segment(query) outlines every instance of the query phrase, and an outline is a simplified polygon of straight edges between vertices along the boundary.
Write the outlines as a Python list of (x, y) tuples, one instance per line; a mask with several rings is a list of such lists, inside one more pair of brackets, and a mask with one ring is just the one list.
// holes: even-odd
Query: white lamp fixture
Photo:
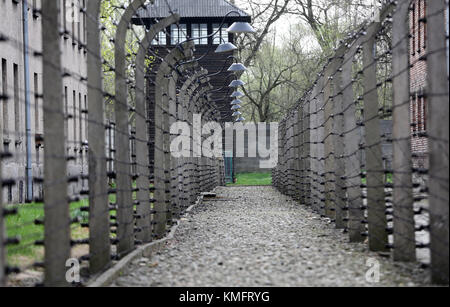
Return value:
[(228, 71), (233, 72), (242, 72), (247, 70), (247, 69), (243, 64), (239, 63), (236, 63), (232, 64), (228, 70)]
[(224, 53), (233, 51), (238, 49), (235, 45), (229, 42), (228, 43), (224, 43), (218, 46), (216, 50), (215, 49), (215, 53)]
[(245, 33), (249, 33), (253, 34), (257, 32), (256, 31), (249, 23), (245, 22), (235, 22), (226, 30), (230, 33), (236, 34)]
[(239, 99), (236, 99), (232, 101), (231, 104), (232, 105), (238, 105), (242, 103), (243, 102)]
[(246, 83), (241, 80), (234, 80), (230, 83), (229, 87), (234, 88), (236, 88), (240, 86), (244, 86), (245, 84)]
[(245, 96), (242, 92), (238, 91), (236, 91), (229, 97), (234, 98), (241, 97)]
[(233, 111), (241, 109), (241, 106), (239, 105), (234, 105), (231, 107), (231, 111), (232, 109)]
[(237, 117), (241, 115), (242, 115), (242, 113), (238, 111), (234, 112), (232, 115), (233, 117)]
[(240, 117), (235, 121), (237, 122), (241, 122), (245, 121), (245, 118), (244, 117)]

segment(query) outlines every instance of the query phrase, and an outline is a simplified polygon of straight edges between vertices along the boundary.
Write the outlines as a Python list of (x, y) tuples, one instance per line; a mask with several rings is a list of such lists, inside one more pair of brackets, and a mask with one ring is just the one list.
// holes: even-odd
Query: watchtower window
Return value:
[(207, 24), (192, 24), (192, 38), (195, 39), (194, 42), (197, 45), (207, 45), (208, 43), (208, 38), (205, 37), (208, 35), (208, 28)]
[(229, 42), (229, 35), (227, 31), (228, 25), (229, 24), (223, 24), (219, 31), (220, 24), (213, 24), (213, 33), (216, 33), (213, 38), (213, 44), (216, 45)]
[(165, 31), (161, 31), (152, 42), (152, 45), (167, 45), (167, 38), (166, 33)]
[(182, 24), (178, 25), (174, 24), (172, 25), (171, 26), (171, 44), (174, 45), (175, 45), (186, 40), (187, 38), (187, 26), (186, 24)]

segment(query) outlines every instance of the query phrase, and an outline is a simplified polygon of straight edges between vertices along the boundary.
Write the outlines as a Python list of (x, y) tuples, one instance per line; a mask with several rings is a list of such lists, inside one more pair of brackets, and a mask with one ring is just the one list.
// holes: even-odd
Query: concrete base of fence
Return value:
[[(105, 272), (95, 277), (89, 282), (88, 281), (87, 287), (105, 287), (109, 285), (118, 277), (122, 274), (126, 272), (127, 266), (133, 261), (137, 259), (142, 257), (151, 258), (151, 256), (160, 251), (166, 247), (167, 243), (173, 240), (180, 222), (179, 220), (175, 225), (173, 225), (166, 237), (156, 241), (149, 243), (138, 248), (126, 256), (118, 262)], [(202, 204), (206, 193), (202, 193), (202, 195), (198, 197), (197, 202), (189, 207), (186, 211), (187, 214), (193, 210), (197, 206)]]

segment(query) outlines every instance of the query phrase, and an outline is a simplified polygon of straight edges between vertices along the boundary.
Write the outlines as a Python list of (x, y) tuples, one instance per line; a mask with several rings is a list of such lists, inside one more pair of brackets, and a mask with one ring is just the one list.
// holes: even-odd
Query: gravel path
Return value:
[[(151, 259), (141, 258), (130, 264), (127, 273), (116, 280), (112, 286), (178, 286), (187, 287), (214, 286), (219, 287), (252, 286), (413, 286), (428, 284), (428, 273), (420, 269), (418, 264), (398, 264), (375, 253), (368, 252), (366, 244), (350, 244), (342, 230), (336, 230), (333, 224), (281, 194), (272, 187), (235, 187), (218, 189), (218, 200), (203, 203), (182, 220), (174, 240), (166, 249)], [(366, 282), (367, 262), (371, 257), (380, 263), (380, 283)]]

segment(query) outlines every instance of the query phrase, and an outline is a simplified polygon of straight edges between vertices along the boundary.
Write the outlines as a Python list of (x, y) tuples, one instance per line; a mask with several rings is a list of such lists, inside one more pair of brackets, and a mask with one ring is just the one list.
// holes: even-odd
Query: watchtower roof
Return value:
[(250, 17), (247, 13), (229, 2), (225, 0), (155, 0), (153, 4), (149, 4), (147, 7), (139, 9), (134, 19), (158, 19), (167, 17), (173, 13), (179, 14), (181, 18), (223, 18), (231, 11), (237, 11), (241, 16), (239, 17), (237, 13), (230, 14), (229, 17), (237, 20), (249, 21)]

